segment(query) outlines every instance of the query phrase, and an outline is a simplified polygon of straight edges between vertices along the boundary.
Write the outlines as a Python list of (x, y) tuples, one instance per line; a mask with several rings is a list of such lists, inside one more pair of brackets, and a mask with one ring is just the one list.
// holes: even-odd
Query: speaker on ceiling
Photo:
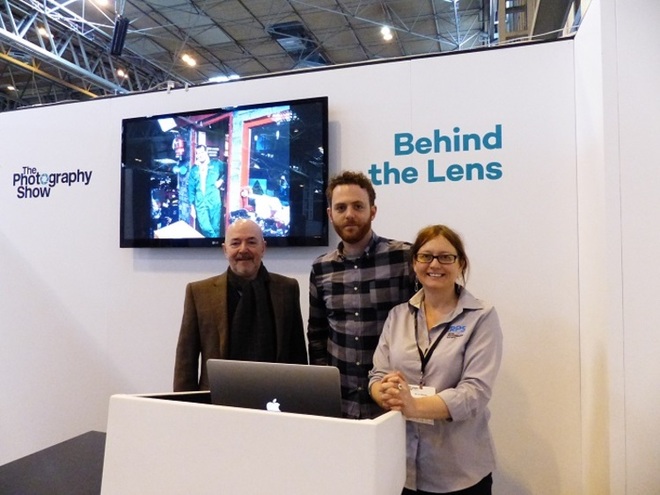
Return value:
[(120, 56), (122, 53), (129, 24), (130, 21), (125, 16), (120, 15), (116, 17), (115, 22), (112, 39), (110, 47), (110, 54), (116, 56)]

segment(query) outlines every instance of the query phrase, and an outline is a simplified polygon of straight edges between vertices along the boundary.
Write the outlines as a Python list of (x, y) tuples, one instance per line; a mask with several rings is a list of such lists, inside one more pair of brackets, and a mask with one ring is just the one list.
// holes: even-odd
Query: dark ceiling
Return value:
[[(0, 111), (65, 101), (78, 101), (101, 96), (204, 84), (215, 78), (246, 77), (307, 68), (481, 48), (563, 36), (565, 22), (579, 22), (581, 1), (577, 0), (309, 0), (115, 0), (104, 6), (99, 0), (6, 0), (0, 7)], [(389, 26), (393, 39), (385, 41), (381, 32), (382, 26)], [(185, 56), (195, 61), (195, 65), (186, 64)]]

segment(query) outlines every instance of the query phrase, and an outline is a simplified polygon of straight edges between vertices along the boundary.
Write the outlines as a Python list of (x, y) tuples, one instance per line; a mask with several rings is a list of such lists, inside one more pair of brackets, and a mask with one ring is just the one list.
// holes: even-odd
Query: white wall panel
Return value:
[(657, 226), (660, 209), (660, 170), (658, 159), (657, 144), (660, 133), (660, 99), (657, 92), (660, 87), (660, 51), (654, 35), (660, 18), (660, 4), (651, 0), (633, 2), (619, 0), (616, 4), (616, 26), (619, 103), (622, 223), (623, 287), (626, 431), (626, 493), (660, 493), (660, 446), (656, 439), (660, 437), (660, 423), (657, 412), (660, 408), (660, 394), (657, 384), (660, 380), (660, 316), (656, 310), (660, 286), (660, 264), (656, 261), (660, 248), (660, 231)]
[[(2, 382), (0, 464), (91, 429), (104, 429), (108, 396), (114, 393), (150, 393), (170, 390), (174, 355), (186, 282), (224, 271), (226, 264), (219, 250), (193, 249), (119, 249), (120, 119), (136, 116), (320, 95), (329, 96), (331, 173), (347, 168), (367, 172), (373, 164), (416, 168), (418, 181), (377, 186), (379, 212), (373, 227), (381, 235), (411, 240), (419, 228), (431, 223), (446, 223), (463, 233), (474, 270), (467, 286), (477, 295), (497, 305), (506, 335), (504, 361), (492, 404), (492, 422), (499, 458), (494, 492), (508, 495), (578, 493), (581, 468), (581, 445), (577, 206), (574, 82), (572, 41), (311, 72), (50, 107), (0, 114), (4, 145), (0, 176), (0, 264), (3, 273), (0, 282), (0, 375)], [(399, 132), (428, 137), (436, 129), (452, 135), (454, 127), (483, 136), (500, 125), (502, 130), (501, 148), (395, 156), (394, 135)], [(25, 166), (47, 171), (92, 170), (89, 186), (56, 186), (48, 199), (18, 199), (11, 178)], [(270, 249), (264, 259), (269, 269), (297, 277), (301, 284), (304, 317), (307, 312), (306, 290), (310, 262), (326, 248)], [(426, 166), (432, 158), (440, 175), (451, 165), (500, 162), (501, 179), (430, 181)]]

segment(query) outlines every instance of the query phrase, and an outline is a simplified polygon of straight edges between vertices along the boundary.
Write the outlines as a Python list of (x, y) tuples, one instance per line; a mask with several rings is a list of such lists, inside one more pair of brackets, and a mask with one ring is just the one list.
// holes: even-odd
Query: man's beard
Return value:
[[(345, 230), (346, 225), (340, 227), (335, 224), (333, 226), (336, 232), (345, 243), (353, 244), (360, 241), (368, 234), (371, 229), (371, 220), (368, 221), (361, 225), (357, 224), (350, 224), (349, 226), (354, 228), (354, 229), (349, 232)], [(357, 230), (355, 229), (357, 226)]]

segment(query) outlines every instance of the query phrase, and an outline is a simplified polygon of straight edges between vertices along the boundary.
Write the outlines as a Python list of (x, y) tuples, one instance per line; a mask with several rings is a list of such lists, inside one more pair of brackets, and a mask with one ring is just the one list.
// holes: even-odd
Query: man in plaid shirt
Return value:
[(372, 418), (383, 412), (368, 394), (368, 374), (372, 367), (372, 358), (389, 310), (396, 305), (408, 300), (414, 293), (414, 276), (411, 269), (409, 243), (379, 237), (372, 231), (371, 224), (376, 215), (375, 192), (370, 180), (362, 173), (347, 171), (331, 179), (327, 192), (329, 218), (341, 240), (337, 249), (319, 257), (313, 263), (310, 278), (310, 289), (308, 335), (310, 364), (332, 365), (339, 368), (341, 374), (342, 406), (343, 415), (348, 418)]

